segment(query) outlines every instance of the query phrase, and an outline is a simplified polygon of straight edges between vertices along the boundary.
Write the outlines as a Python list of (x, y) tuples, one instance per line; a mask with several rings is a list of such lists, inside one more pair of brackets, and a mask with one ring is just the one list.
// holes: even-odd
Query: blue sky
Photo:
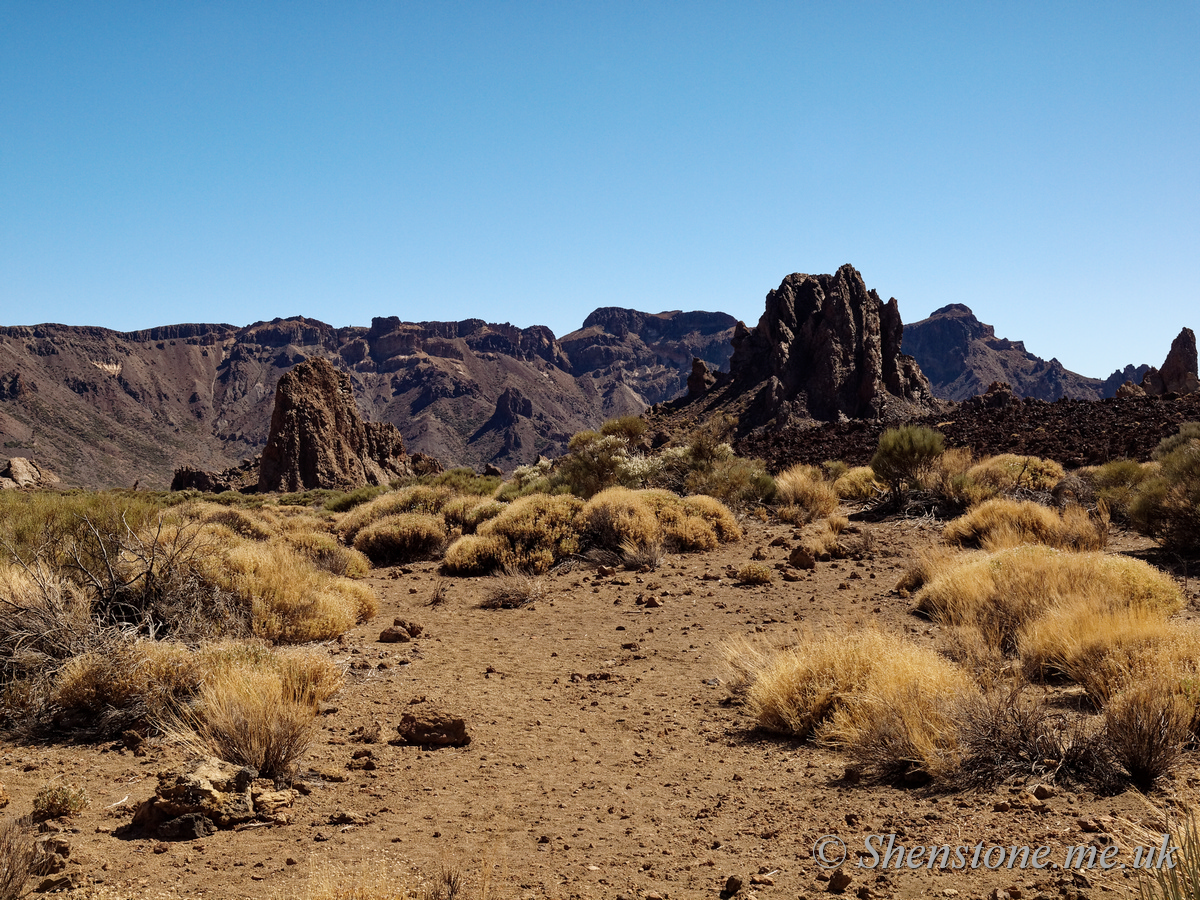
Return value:
[(248, 322), (299, 313), (338, 325), (365, 325), (377, 314), (412, 320), (478, 318), (571, 331), (598, 305), (723, 310), (754, 324), (766, 292), (792, 271), (827, 272), (848, 261), (911, 322), (950, 302), (966, 303), (999, 333), (1083, 373), (1101, 377), (1125, 362), (1160, 364), (1180, 326), (1200, 329), (1200, 11), (1198, 3), (686, 3), (36, 2), (0, 0), (0, 325), (53, 321), (130, 329), (187, 321)]

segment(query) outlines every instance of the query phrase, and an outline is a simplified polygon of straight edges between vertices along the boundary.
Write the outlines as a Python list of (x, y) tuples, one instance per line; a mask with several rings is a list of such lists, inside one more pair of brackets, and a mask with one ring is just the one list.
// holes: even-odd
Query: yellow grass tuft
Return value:
[(776, 500), (786, 511), (786, 521), (803, 524), (836, 512), (839, 501), (838, 493), (832, 483), (826, 479), (822, 468), (801, 464), (797, 464), (775, 476)]
[[(476, 533), (479, 538), (499, 538), (504, 542), (500, 552), (500, 565), (504, 567), (541, 573), (546, 571), (559, 559), (580, 552), (580, 538), (574, 522), (584, 502), (571, 495), (532, 494), (513, 501), (503, 512), (483, 524)], [(487, 546), (480, 542), (473, 546), (478, 550)]]
[(1061, 465), (1054, 461), (1032, 456), (1023, 456), (1015, 454), (1001, 454), (983, 460), (971, 467), (965, 475), (972, 481), (1000, 493), (1008, 493), (1018, 489), (1049, 491), (1065, 476)]
[(770, 567), (758, 562), (752, 562), (744, 565), (738, 570), (736, 576), (738, 581), (744, 584), (758, 585), (771, 583), (773, 572)]
[(353, 543), (358, 533), (369, 525), (387, 516), (406, 513), (419, 513), (429, 515), (438, 515), (454, 494), (449, 488), (420, 485), (416, 485), (383, 494), (368, 502), (355, 507), (338, 520), (337, 531), (345, 542)]
[(844, 500), (859, 501), (864, 501), (872, 499), (885, 492), (887, 488), (876, 476), (873, 469), (868, 466), (853, 467), (837, 478), (833, 484), (833, 488), (838, 497)]
[(442, 567), (446, 574), (461, 576), (479, 575), (488, 573), (502, 566), (502, 558), (508, 546), (506, 541), (498, 535), (486, 535), (473, 534), (460, 537), (450, 545), (444, 556)]
[(820, 638), (808, 637), (795, 647), (770, 654), (745, 642), (727, 647), (727, 657), (736, 670), (751, 681), (746, 692), (747, 707), (764, 729), (813, 739), (825, 745), (869, 755), (863, 761), (885, 777), (905, 776), (919, 770), (933, 777), (952, 770), (958, 764), (958, 734), (954, 716), (961, 704), (978, 693), (968, 673), (931, 650), (879, 631), (865, 630)]
[(942, 538), (947, 544), (997, 550), (1028, 543), (1039, 543), (1058, 548), (1084, 551), (1102, 549), (1107, 545), (1108, 522), (1105, 516), (1092, 517), (1079, 506), (1070, 505), (1061, 513), (1031, 501), (1016, 501), (1004, 498), (995, 498), (986, 501), (947, 525)]
[(1181, 593), (1170, 578), (1142, 561), (1096, 553), (1067, 553), (1040, 545), (1026, 545), (973, 557), (936, 575), (916, 595), (916, 609), (943, 625), (976, 628), (987, 645), (1008, 653), (1016, 652), (1019, 642), (1033, 660), (1036, 647), (1050, 644), (1050, 637), (1033, 637), (1034, 622), (1050, 614), (1086, 618), (1142, 607), (1163, 618), (1182, 607)]

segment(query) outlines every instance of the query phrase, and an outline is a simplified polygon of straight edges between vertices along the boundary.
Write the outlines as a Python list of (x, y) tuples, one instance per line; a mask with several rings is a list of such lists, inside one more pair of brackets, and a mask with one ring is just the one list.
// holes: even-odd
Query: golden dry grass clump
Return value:
[(1015, 454), (999, 454), (985, 459), (972, 466), (966, 473), (967, 478), (976, 484), (1000, 493), (1009, 493), (1018, 489), (1038, 491), (1050, 491), (1065, 475), (1061, 465), (1055, 461), (1032, 456), (1023, 456)]
[(373, 521), (361, 529), (354, 538), (354, 548), (365, 555), (377, 566), (395, 565), (433, 556), (440, 550), (447, 536), (446, 526), (441, 516), (422, 513), (399, 513), (385, 516)]
[(777, 515), (784, 521), (796, 524), (802, 524), (833, 514), (838, 507), (839, 496), (834, 484), (827, 479), (823, 470), (814, 466), (796, 464), (775, 477), (776, 492), (775, 499), (778, 504)]
[(580, 548), (580, 536), (574, 520), (583, 506), (582, 500), (570, 495), (531, 494), (513, 501), (499, 514), (483, 523), (475, 534), (461, 537), (450, 546), (445, 555), (444, 568), (448, 574), (460, 575), (485, 573), (500, 568), (545, 573), (557, 560), (578, 552)]
[(439, 514), (454, 495), (450, 488), (437, 486), (415, 485), (384, 494), (354, 508), (338, 519), (337, 530), (344, 541), (352, 543), (360, 531), (372, 523), (387, 516), (404, 513)]
[(736, 574), (737, 581), (744, 584), (755, 585), (769, 584), (773, 577), (773, 571), (769, 566), (758, 562), (750, 562), (739, 568)]
[(441, 511), (448, 529), (459, 528), (463, 534), (473, 534), (480, 524), (494, 517), (504, 510), (506, 504), (494, 499), (482, 498), (477, 495), (456, 496), (448, 501)]
[(661, 542), (662, 532), (654, 506), (647, 502), (646, 493), (623, 487), (611, 487), (596, 494), (579, 510), (576, 525), (585, 545), (614, 550), (626, 543), (641, 546), (647, 546)]
[(964, 647), (976, 643), (1002, 654), (1019, 654), (1027, 673), (1035, 675), (1064, 674), (1085, 684), (1099, 659), (1124, 641), (1141, 641), (1148, 631), (1165, 630), (1167, 617), (1182, 607), (1181, 592), (1169, 577), (1140, 560), (1102, 554), (1064, 552), (1040, 545), (1025, 545), (996, 552), (972, 556), (957, 564), (946, 563), (916, 595), (916, 609), (943, 625), (957, 629), (957, 642)]
[(370, 570), (370, 562), (366, 555), (356, 549), (343, 546), (331, 533), (313, 530), (287, 533), (283, 537), (284, 542), (319, 568), (333, 575), (354, 578), (366, 577)]
[(873, 469), (867, 465), (852, 468), (837, 477), (833, 484), (833, 488), (838, 497), (844, 500), (859, 501), (865, 501), (875, 498), (887, 490), (887, 486), (877, 478)]
[(1094, 517), (1074, 503), (1060, 512), (1032, 501), (1017, 501), (1005, 498), (994, 498), (984, 502), (948, 524), (943, 533), (945, 543), (958, 546), (996, 550), (1025, 543), (1039, 543), (1056, 548), (1085, 551), (1102, 549), (1108, 544), (1108, 518), (1102, 514)]
[(206, 559), (206, 577), (245, 600), (250, 608), (253, 632), (257, 636), (274, 641), (297, 643), (333, 638), (376, 613), (378, 606), (374, 593), (365, 585), (331, 575), (283, 543), (244, 543), (232, 547), (218, 557)]
[(953, 771), (959, 760), (958, 730), (955, 717), (962, 704), (979, 693), (967, 672), (930, 649), (875, 630), (863, 631), (803, 639), (797, 646), (771, 653), (746, 642), (727, 647), (727, 660), (748, 683), (745, 702), (762, 728), (813, 740), (826, 745), (854, 752), (868, 768), (887, 780), (920, 772), (933, 777)]
[(801, 546), (815, 558), (820, 559), (828, 559), (832, 557), (840, 557), (844, 555), (841, 545), (841, 535), (849, 525), (849, 520), (843, 515), (831, 515), (822, 521), (815, 529), (804, 536), (801, 541)]
[(276, 653), (252, 644), (229, 644), (211, 649), (199, 663), (205, 669), (194, 703), (175, 706), (159, 720), (169, 735), (193, 751), (257, 769), (263, 778), (287, 778), (293, 773), (296, 761), (307, 750), (315, 732), (315, 717), (318, 704), (332, 696), (342, 686), (341, 672), (325, 655), (315, 651)]
[(720, 500), (704, 495), (681, 497), (664, 489), (634, 490), (618, 487), (608, 489), (596, 495), (581, 509), (576, 523), (585, 545), (614, 550), (625, 547), (654, 547), (661, 544), (677, 552), (711, 551), (720, 543), (740, 540), (741, 529), (732, 513)]

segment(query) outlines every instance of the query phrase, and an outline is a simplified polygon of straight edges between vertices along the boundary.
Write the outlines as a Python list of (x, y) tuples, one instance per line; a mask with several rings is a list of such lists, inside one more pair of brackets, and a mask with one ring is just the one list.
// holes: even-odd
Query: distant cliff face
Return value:
[[(952, 304), (935, 311), (926, 319), (906, 326), (904, 334), (904, 350), (916, 358), (939, 398), (960, 401), (985, 392), (992, 382), (1007, 382), (1017, 396), (1053, 401), (1063, 397), (1075, 399), (1098, 399), (1105, 395), (1106, 383), (1066, 370), (1057, 359), (1044, 360), (1028, 352), (1022, 342), (995, 337), (993, 326), (981, 323), (966, 305)], [(1111, 396), (1123, 381), (1112, 385)]]
[(424, 452), (452, 464), (514, 466), (563, 451), (570, 436), (614, 416), (634, 413), (685, 390), (693, 354), (717, 366), (727, 363), (734, 319), (719, 313), (645, 313), (609, 307), (595, 312), (580, 331), (559, 342), (547, 327), (522, 328), (479, 321), (407, 323), (396, 317), (374, 318), (370, 327), (336, 328), (302, 316), (239, 327), (223, 324), (180, 325), (127, 333), (100, 328), (53, 325), (0, 328), (0, 435), (8, 456), (37, 458), (75, 485), (167, 487), (177, 466), (220, 472), (265, 449), (277, 385), (282, 375), (304, 361), (323, 357), (348, 374), (360, 413), (369, 421), (394, 423), (410, 452)]

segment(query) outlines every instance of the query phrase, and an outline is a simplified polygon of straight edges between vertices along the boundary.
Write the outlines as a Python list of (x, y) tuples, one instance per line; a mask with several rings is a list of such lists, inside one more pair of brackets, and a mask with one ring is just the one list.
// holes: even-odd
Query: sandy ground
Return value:
[[(1062, 861), (1068, 845), (1119, 843), (1118, 863), (1132, 864), (1132, 846), (1161, 828), (1164, 808), (1197, 798), (1200, 774), (1193, 754), (1156, 794), (1101, 797), (1058, 789), (1043, 804), (1032, 797), (1033, 782), (956, 795), (846, 783), (847, 757), (808, 744), (760, 734), (728, 689), (722, 646), (740, 635), (787, 644), (804, 636), (872, 624), (936, 644), (940, 636), (893, 589), (909, 558), (938, 539), (939, 526), (922, 520), (860, 525), (875, 538), (869, 559), (822, 563), (799, 580), (752, 588), (735, 584), (726, 567), (743, 565), (760, 546), (769, 565), (785, 560), (797, 529), (748, 519), (746, 539), (709, 554), (670, 556), (657, 571), (601, 577), (590, 567), (547, 576), (547, 597), (528, 608), (480, 610), (486, 579), (446, 579), (445, 602), (428, 605), (439, 579), (433, 563), (377, 573), (381, 613), (327, 650), (347, 668), (347, 685), (320, 720), (319, 736), (304, 764), (306, 790), (292, 810), (292, 824), (222, 832), (200, 841), (171, 843), (117, 838), (113, 833), (154, 790), (157, 772), (182, 760), (177, 749), (153, 745), (143, 758), (116, 745), (2, 746), (0, 775), (13, 799), (5, 813), (25, 814), (37, 789), (57, 777), (85, 784), (93, 805), (64, 826), (76, 896), (251, 898), (317, 897), (355, 884), (415, 888), (447, 868), (464, 876), (466, 898), (716, 898), (733, 875), (742, 880), (740, 898), (810, 898), (830, 890), (829, 874), (812, 857), (817, 838), (835, 834), (849, 846), (847, 896), (908, 898), (933, 896), (1086, 897), (1137, 893), (1130, 867), (1086, 872), (856, 868), (867, 835), (894, 833), (903, 845), (1047, 845), (1049, 862)], [(430, 703), (465, 719), (473, 739), (468, 747), (430, 750), (388, 744), (405, 710)], [(419, 622), (426, 633), (410, 644), (380, 644), (377, 635), (397, 617)], [(356, 743), (357, 731), (380, 724), (383, 742)], [(1143, 547), (1144, 540), (1118, 535), (1116, 549)], [(363, 824), (329, 824), (340, 813), (357, 814)], [(374, 769), (351, 758), (368, 748)], [(1102, 831), (1084, 832), (1089, 819)]]

